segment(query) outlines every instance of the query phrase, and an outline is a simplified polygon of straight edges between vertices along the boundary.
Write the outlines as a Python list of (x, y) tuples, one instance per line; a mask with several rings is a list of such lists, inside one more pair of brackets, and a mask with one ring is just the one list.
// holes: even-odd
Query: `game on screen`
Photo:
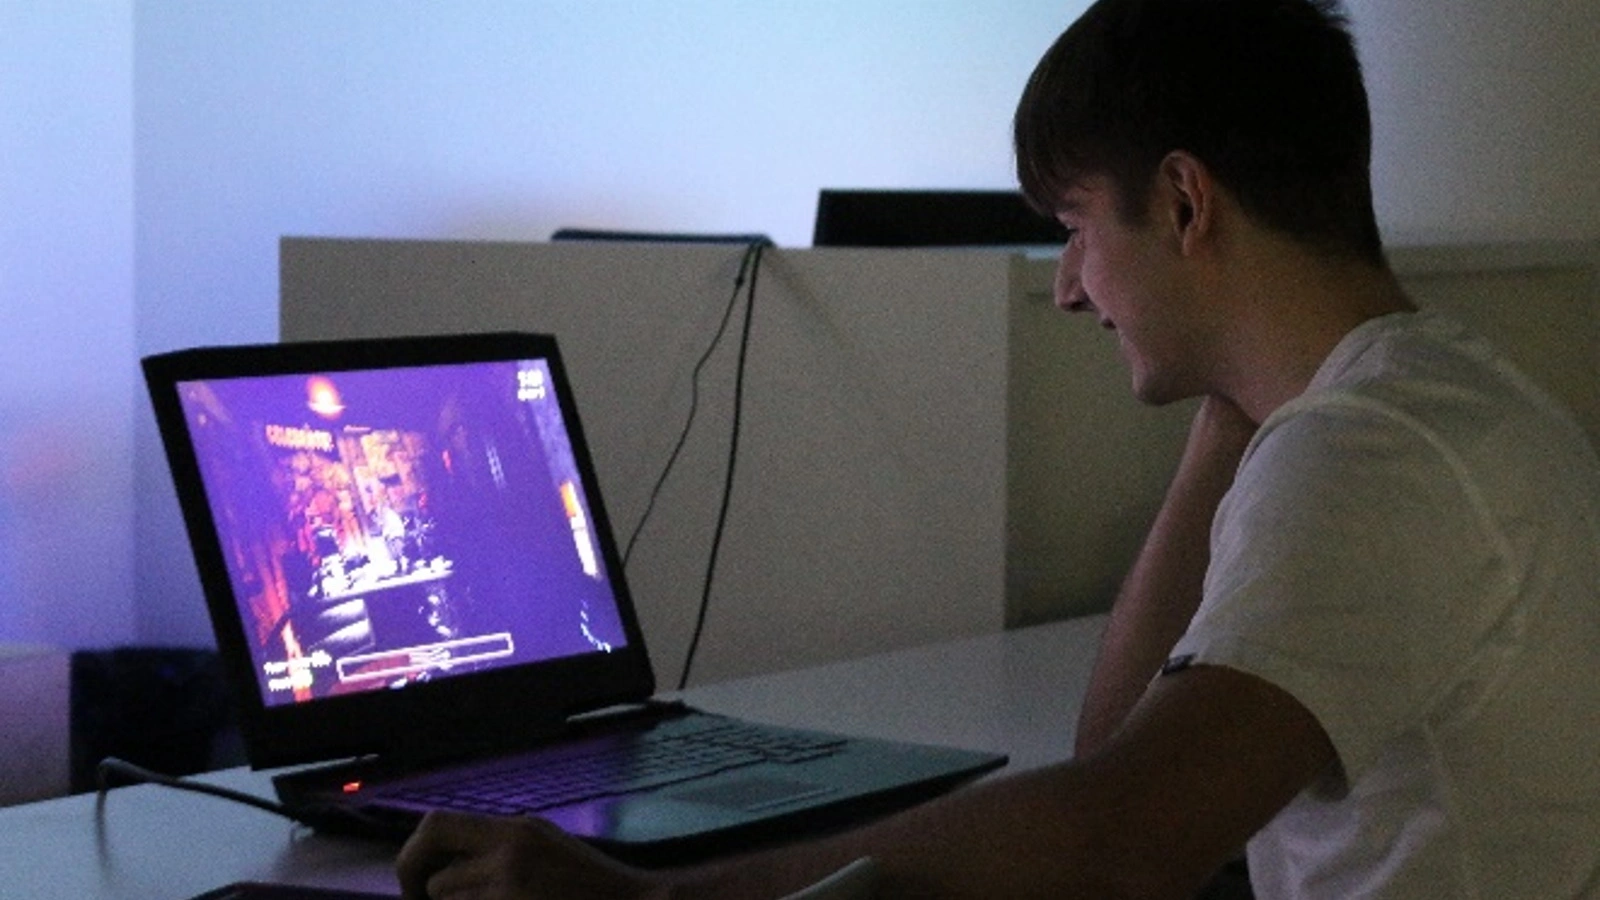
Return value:
[(611, 650), (625, 641), (579, 472), (546, 362), (534, 360), (193, 381), (180, 384), (180, 395), (264, 704), (271, 706), (364, 690), (386, 689), (486, 668)]

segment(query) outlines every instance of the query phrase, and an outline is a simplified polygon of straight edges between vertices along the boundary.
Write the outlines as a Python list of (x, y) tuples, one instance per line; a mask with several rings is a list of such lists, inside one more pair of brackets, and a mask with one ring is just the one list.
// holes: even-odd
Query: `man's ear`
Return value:
[(1158, 181), (1163, 204), (1164, 223), (1169, 227), (1180, 248), (1187, 254), (1199, 246), (1196, 242), (1208, 238), (1214, 228), (1217, 211), (1217, 185), (1208, 168), (1200, 159), (1185, 151), (1171, 151), (1161, 162), (1158, 169)]

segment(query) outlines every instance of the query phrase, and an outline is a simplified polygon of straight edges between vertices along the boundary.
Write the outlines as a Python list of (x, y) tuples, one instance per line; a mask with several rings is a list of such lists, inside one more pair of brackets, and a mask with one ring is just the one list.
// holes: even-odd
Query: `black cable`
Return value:
[(281, 804), (247, 793), (203, 782), (168, 775), (148, 769), (115, 757), (106, 757), (99, 762), (96, 769), (97, 795), (102, 802), (112, 786), (112, 775), (118, 776), (128, 783), (151, 783), (180, 790), (208, 795), (248, 805), (296, 821), (300, 821), (290, 809)]
[(715, 569), (727, 518), (735, 475), (741, 429), (744, 383), (753, 314), (753, 305), (761, 258), (767, 244), (758, 242), (751, 245), (746, 256), (750, 266), (744, 318), (735, 373), (734, 395), (728, 454), (721, 500), (702, 588), (702, 594), (695, 625), (678, 684), (678, 689), (683, 690), (687, 685), (690, 673), (706, 620)]
[(210, 796), (249, 806), (284, 818), (296, 823), (319, 831), (393, 840), (402, 840), (410, 834), (410, 823), (370, 817), (353, 808), (333, 806), (293, 806), (276, 802), (248, 793), (196, 780), (164, 774), (115, 757), (105, 757), (96, 766), (97, 804), (103, 810), (114, 776), (129, 784), (148, 783), (183, 791)]
[[(646, 506), (625, 544), (622, 555), (622, 564), (627, 566), (636, 542), (650, 518), (660, 494), (687, 441), (698, 411), (700, 376), (710, 358), (721, 343), (747, 277), (752, 275), (753, 267), (758, 264), (761, 247), (771, 244), (764, 239), (757, 239), (748, 244), (741, 260), (731, 292), (716, 331), (694, 366), (691, 377), (689, 410), (674, 447), (649, 494)], [(753, 282), (749, 296), (753, 298)], [(747, 317), (749, 304), (747, 299)]]

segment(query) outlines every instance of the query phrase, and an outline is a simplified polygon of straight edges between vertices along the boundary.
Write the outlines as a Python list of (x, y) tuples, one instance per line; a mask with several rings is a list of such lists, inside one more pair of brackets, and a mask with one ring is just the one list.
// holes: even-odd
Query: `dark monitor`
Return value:
[(1062, 225), (1030, 208), (1020, 191), (994, 190), (879, 190), (823, 189), (819, 195), (813, 240), (814, 247), (894, 247), (1030, 245), (1059, 245), (1068, 238)]

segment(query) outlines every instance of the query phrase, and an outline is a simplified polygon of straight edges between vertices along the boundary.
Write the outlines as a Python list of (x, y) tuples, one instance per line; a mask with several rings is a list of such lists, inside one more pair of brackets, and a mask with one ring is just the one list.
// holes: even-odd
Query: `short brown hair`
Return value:
[(1062, 35), (1039, 62), (1020, 99), (1014, 122), (1017, 175), (1025, 195), (1042, 211), (1050, 214), (1062, 191), (1087, 175), (1108, 175), (1118, 192), (1125, 216), (1141, 216), (1157, 165), (1170, 151), (1183, 150), (1202, 160), (1252, 217), (1277, 231), (1326, 251), (1380, 263), (1384, 256), (1372, 206), (1370, 178), (1371, 125), (1366, 90), (1347, 19), (1336, 0), (1098, 0)]

